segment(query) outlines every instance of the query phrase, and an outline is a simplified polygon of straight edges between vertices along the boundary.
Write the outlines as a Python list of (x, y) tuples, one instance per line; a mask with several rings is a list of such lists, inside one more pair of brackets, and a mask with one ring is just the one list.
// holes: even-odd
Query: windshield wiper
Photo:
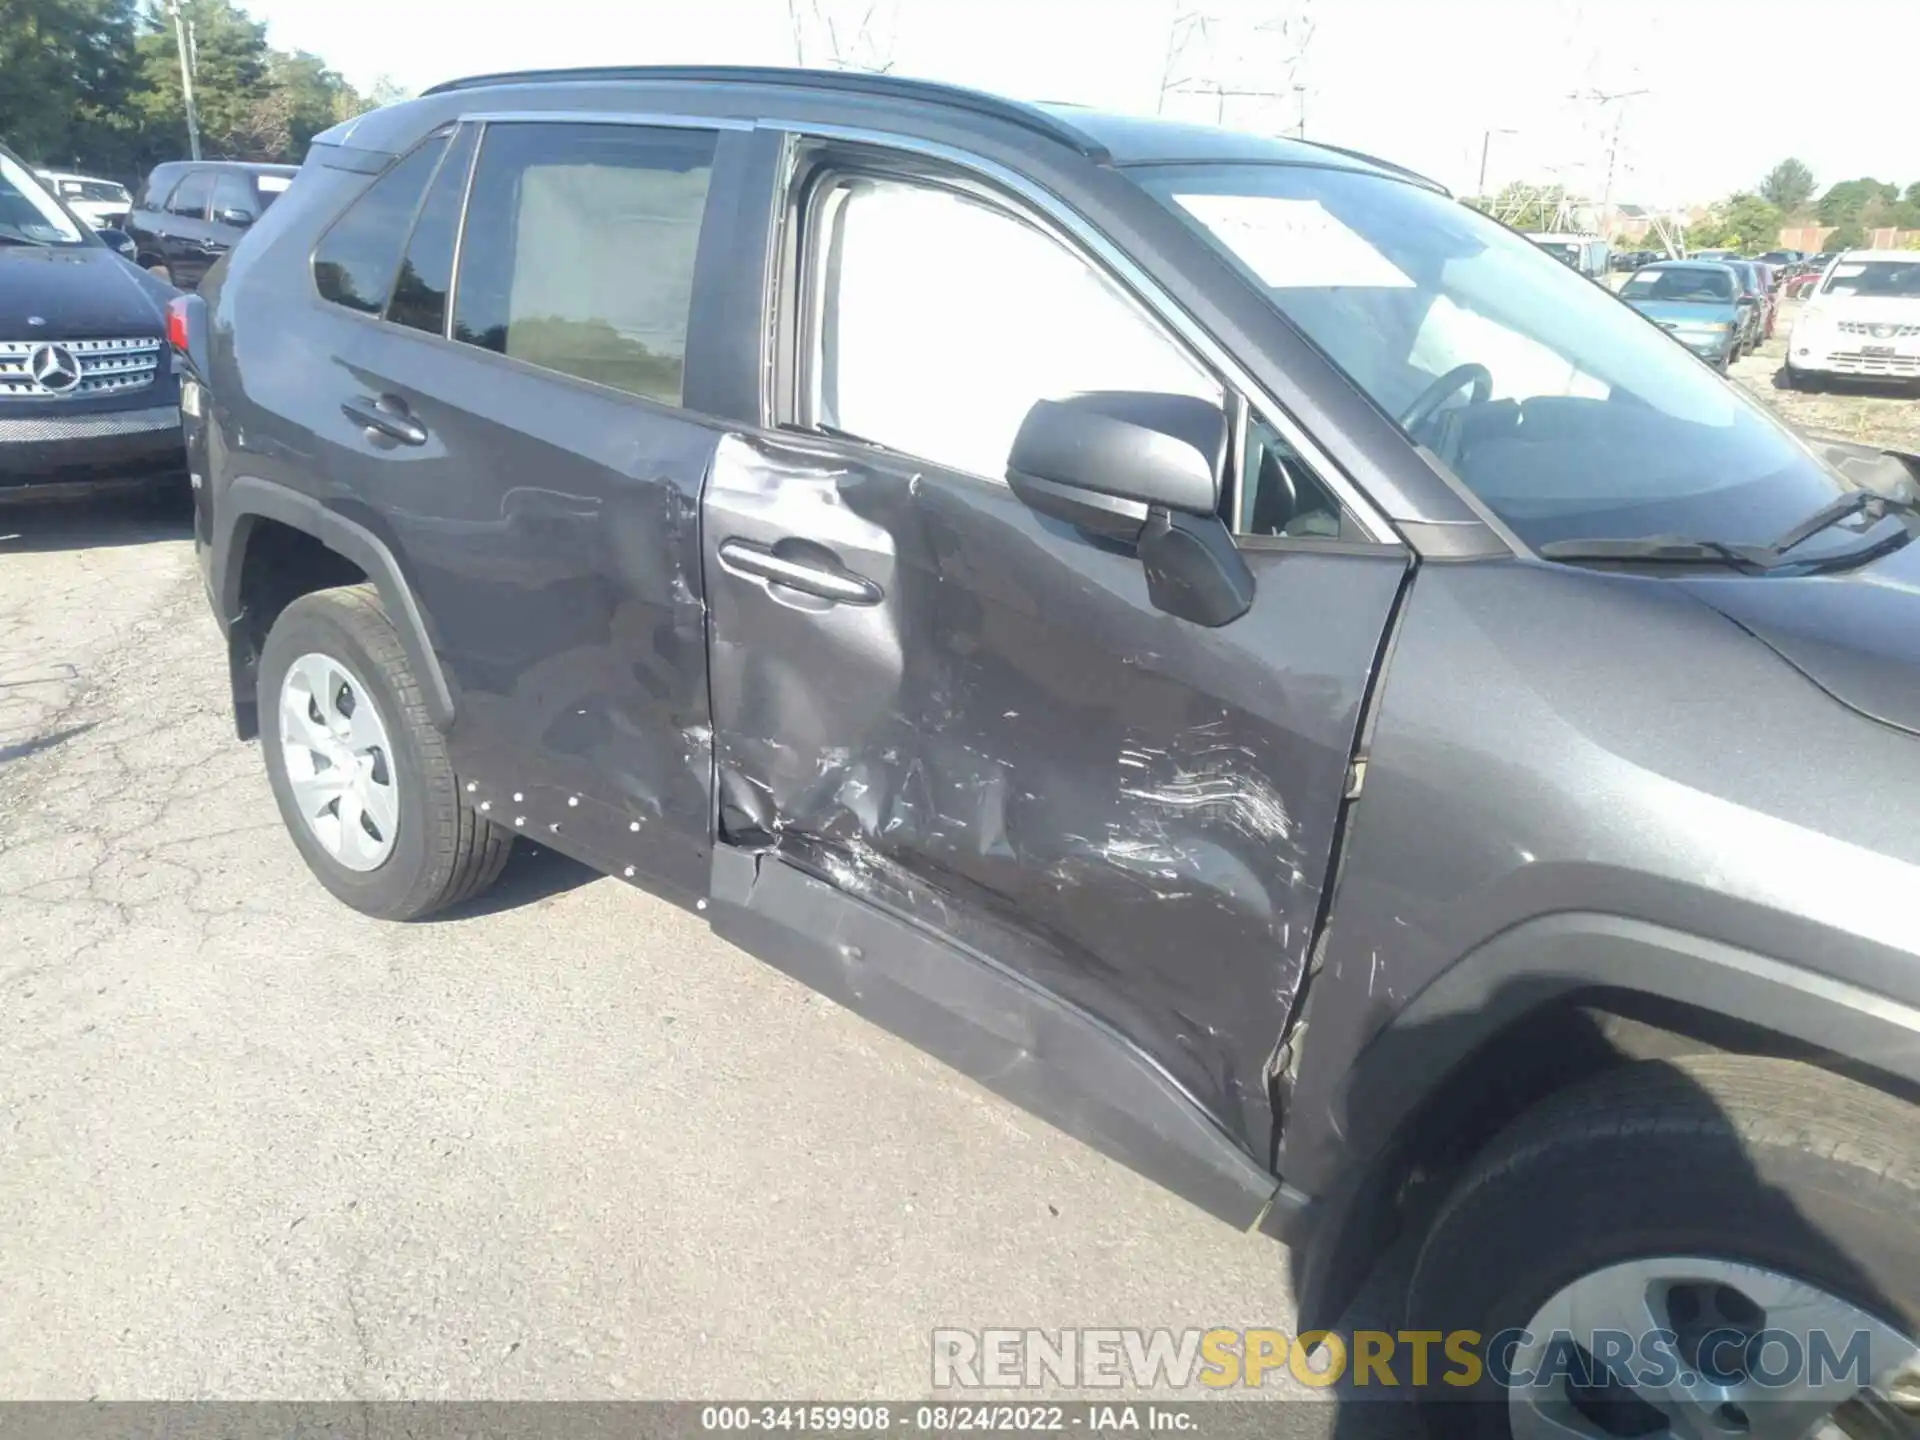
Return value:
[[(1672, 535), (1557, 540), (1536, 547), (1544, 558), (1567, 561), (1729, 566), (1752, 574), (1798, 565), (1813, 567), (1849, 566), (1877, 558), (1906, 543), (1920, 528), (1920, 503), (1872, 491), (1856, 490), (1837, 497), (1769, 544), (1740, 544)], [(1853, 515), (1865, 515), (1875, 522), (1895, 513), (1907, 521), (1905, 532), (1851, 551), (1802, 559), (1787, 554), (1807, 540)]]
[(52, 242), (42, 241), (21, 235), (0, 232), (0, 244), (20, 245), (38, 248), (48, 248)]
[(1888, 496), (1876, 491), (1861, 489), (1843, 494), (1819, 509), (1781, 536), (1766, 549), (1775, 556), (1780, 556), (1816, 535), (1855, 515), (1862, 515), (1876, 523), (1890, 514), (1913, 516), (1920, 508), (1914, 501)]
[(1716, 541), (1668, 535), (1640, 537), (1605, 537), (1551, 541), (1537, 547), (1539, 554), (1549, 559), (1573, 561), (1619, 561), (1637, 563), (1719, 565), (1757, 572), (1770, 568), (1778, 561), (1762, 547), (1742, 546)]

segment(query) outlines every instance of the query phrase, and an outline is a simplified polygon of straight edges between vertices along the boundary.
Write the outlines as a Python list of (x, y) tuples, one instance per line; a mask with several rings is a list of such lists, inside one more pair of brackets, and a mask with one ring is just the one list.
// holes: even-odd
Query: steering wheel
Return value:
[(1442, 403), (1468, 382), (1472, 382), (1471, 403), (1484, 403), (1491, 398), (1492, 376), (1487, 367), (1476, 362), (1468, 362), (1455, 367), (1438, 378), (1414, 401), (1401, 418), (1402, 428), (1411, 432), (1424, 425), (1431, 419)]

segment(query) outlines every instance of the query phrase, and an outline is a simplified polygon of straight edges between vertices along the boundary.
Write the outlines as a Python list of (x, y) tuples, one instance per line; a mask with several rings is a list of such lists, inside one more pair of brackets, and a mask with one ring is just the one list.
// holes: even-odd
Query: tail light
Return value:
[(169, 302), (167, 310), (167, 336), (170, 346), (184, 355), (189, 350), (189, 324), (187, 310), (190, 297), (182, 294)]

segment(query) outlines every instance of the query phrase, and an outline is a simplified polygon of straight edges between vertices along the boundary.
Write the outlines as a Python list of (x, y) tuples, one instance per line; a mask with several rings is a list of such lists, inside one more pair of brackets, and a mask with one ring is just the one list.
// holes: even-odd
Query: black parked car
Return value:
[[(1920, 610), (1914, 459), (1803, 443), (1617, 299), (1411, 172), (1340, 150), (862, 75), (644, 68), (505, 76), (448, 85), (320, 138), (273, 220), (183, 301), (201, 564), (229, 652), (239, 734), (257, 737), (290, 836), (323, 886), (364, 913), (404, 920), (479, 894), (523, 835), (686, 906), (724, 935), (1237, 1224), (1292, 1242), (1305, 1317), (1328, 1320), (1393, 1235), (1423, 1232), (1407, 1324), (1488, 1348), (1494, 1366), (1430, 1388), (1441, 1423), (1490, 1435), (1805, 1434), (1842, 1405), (1890, 1407), (1920, 1355)], [(1762, 1332), (1857, 1355), (1783, 1390), (1753, 1360)], [(1599, 1342), (1616, 1335), (1678, 1347), (1671, 1366)], [(1546, 1363), (1564, 1330), (1595, 1366)]]
[(58, 200), (18, 158), (0, 147), (0, 501), (144, 486), (179, 479), (184, 474), (184, 449), (178, 409), (178, 383), (167, 339), (167, 302), (175, 292), (116, 253), (127, 237), (112, 231), (95, 232)]
[(187, 289), (196, 288), (207, 269), (225, 254), (286, 190), (299, 170), (292, 166), (244, 162), (170, 162), (154, 168), (132, 211), (126, 228), (136, 243), (138, 262), (172, 284)]

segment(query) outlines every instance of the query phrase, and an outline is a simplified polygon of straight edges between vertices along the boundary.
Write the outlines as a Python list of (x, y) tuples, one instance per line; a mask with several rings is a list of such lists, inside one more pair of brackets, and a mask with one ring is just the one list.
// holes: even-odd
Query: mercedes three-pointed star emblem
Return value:
[(80, 366), (71, 352), (64, 346), (56, 344), (42, 344), (32, 350), (28, 358), (28, 371), (34, 381), (47, 391), (58, 394), (68, 393), (79, 385), (81, 378)]

